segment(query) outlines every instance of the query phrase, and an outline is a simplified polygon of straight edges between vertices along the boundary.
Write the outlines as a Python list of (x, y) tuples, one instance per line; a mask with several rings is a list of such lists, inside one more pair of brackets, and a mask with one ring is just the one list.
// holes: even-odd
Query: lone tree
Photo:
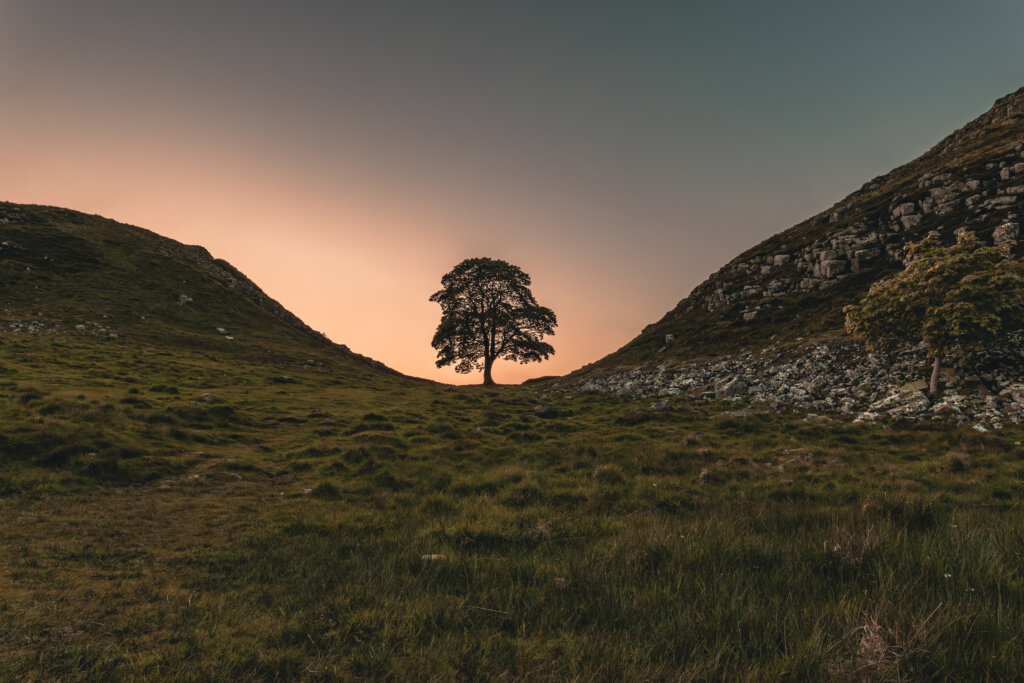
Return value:
[(557, 324), (555, 314), (548, 308), (538, 305), (530, 289), (531, 278), (518, 267), (501, 260), (486, 258), (471, 258), (461, 262), (442, 277), (442, 289), (432, 295), (429, 300), (441, 304), (442, 317), (431, 343), (437, 351), (437, 368), (455, 363), (456, 372), (465, 373), (483, 369), (483, 385), (493, 386), (492, 365), (497, 358), (524, 363), (546, 359), (554, 353), (553, 346), (541, 340), (543, 336), (553, 334)]
[(924, 342), (933, 361), (929, 393), (937, 393), (942, 357), (952, 355), (965, 356), (984, 347), (1009, 332), (1024, 327), (1024, 300), (1019, 262), (1007, 258), (1009, 246), (984, 246), (973, 233), (964, 231), (954, 245), (944, 247), (938, 244), (936, 234), (908, 248), (907, 265), (902, 272), (874, 284), (860, 304), (845, 307), (847, 330), (864, 338), (871, 348), (893, 350), (903, 345)]

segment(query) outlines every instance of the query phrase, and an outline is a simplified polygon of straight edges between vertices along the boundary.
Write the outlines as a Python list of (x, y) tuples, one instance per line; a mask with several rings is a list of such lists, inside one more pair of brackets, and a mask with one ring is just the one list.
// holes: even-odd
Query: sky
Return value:
[(444, 273), (464, 258), (483, 256), (511, 261), (532, 276), (535, 297), (559, 316), (552, 359), (536, 365), (495, 364), (498, 383), (569, 372), (620, 348), (736, 254), (831, 205), (870, 179), (914, 158), (1024, 83), (1020, 38), (1024, 6), (1019, 0), (948, 2), (789, 0), (785, 3), (656, 1), (326, 0), (263, 1), (0, 0), (0, 200), (62, 206), (141, 226), (224, 257), (316, 330), (404, 373), (454, 383), (477, 383), (481, 377), (436, 368), (430, 343), (441, 309), (429, 300)]

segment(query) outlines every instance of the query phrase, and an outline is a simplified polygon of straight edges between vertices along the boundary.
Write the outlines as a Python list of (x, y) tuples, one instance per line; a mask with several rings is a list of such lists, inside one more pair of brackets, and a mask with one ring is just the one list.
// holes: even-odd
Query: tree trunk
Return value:
[(490, 357), (485, 357), (484, 362), (484, 367), (483, 386), (493, 386), (496, 384), (493, 380), (491, 372), (494, 359)]
[(941, 356), (935, 355), (929, 388), (929, 395), (935, 395), (938, 390), (938, 382), (941, 364)]

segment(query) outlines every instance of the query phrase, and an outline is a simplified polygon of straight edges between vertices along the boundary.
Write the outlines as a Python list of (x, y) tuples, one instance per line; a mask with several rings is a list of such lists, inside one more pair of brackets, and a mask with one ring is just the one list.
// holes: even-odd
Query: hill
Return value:
[[(887, 392), (917, 378), (914, 353), (872, 369), (865, 366), (866, 353), (843, 333), (843, 307), (862, 298), (872, 283), (901, 269), (905, 246), (935, 231), (950, 243), (961, 228), (973, 231), (986, 240), (1002, 242), (1019, 238), (1019, 213), (1024, 202), (1024, 88), (996, 101), (988, 111), (938, 143), (921, 157), (870, 181), (828, 209), (764, 241), (733, 259), (692, 291), (671, 310), (618, 351), (570, 375), (570, 382), (581, 381), (591, 388), (651, 394), (690, 388), (722, 395), (721, 383), (747, 375), (739, 389), (727, 395), (765, 388), (769, 377), (785, 372), (810, 354), (824, 359), (785, 385), (800, 385), (797, 397), (764, 391), (770, 401), (787, 404), (806, 395), (806, 403), (820, 409), (837, 408), (843, 396), (833, 390), (857, 388), (845, 374), (852, 370), (856, 380), (876, 388), (847, 406), (849, 412), (865, 407)], [(1008, 377), (1001, 387), (994, 383), (988, 389), (1002, 390), (1011, 383)]]
[(106, 340), (109, 349), (133, 349), (138, 353), (173, 350), (174, 356), (270, 363), (285, 368), (290, 364), (334, 364), (335, 370), (369, 380), (377, 374), (397, 374), (378, 362), (359, 355), (315, 332), (229, 263), (212, 257), (203, 247), (185, 245), (149, 231), (104, 218), (60, 208), (0, 203), (0, 327), (6, 335), (38, 335), (66, 341)]
[(1023, 426), (989, 434), (941, 423), (874, 426), (765, 410), (725, 410), (718, 404), (674, 395), (672, 409), (603, 394), (563, 395), (541, 382), (521, 387), (454, 387), (402, 377), (327, 341), (304, 326), (227, 263), (146, 231), (61, 209), (3, 204), (0, 218), (0, 678), (16, 680), (771, 680), (1014, 679), (1024, 667), (1021, 525), (1015, 513), (1024, 489)]

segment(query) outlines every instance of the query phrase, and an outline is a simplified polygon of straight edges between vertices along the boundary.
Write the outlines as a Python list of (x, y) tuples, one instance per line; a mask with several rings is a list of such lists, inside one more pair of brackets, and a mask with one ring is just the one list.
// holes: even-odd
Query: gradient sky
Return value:
[(622, 346), (737, 253), (827, 207), (875, 176), (911, 159), (1024, 83), (1021, 0), (962, 2), (839, 1), (731, 2), (388, 1), (0, 0), (0, 200), (64, 206), (139, 225), (184, 242), (201, 244), (232, 263), (314, 328), (407, 374), (455, 382), (480, 380), (434, 368), (430, 341), (440, 310), (427, 300), (445, 272), (464, 257), (487, 256), (514, 262), (533, 277), (536, 297), (559, 315), (553, 360), (537, 365), (495, 364), (499, 383), (571, 371)]

